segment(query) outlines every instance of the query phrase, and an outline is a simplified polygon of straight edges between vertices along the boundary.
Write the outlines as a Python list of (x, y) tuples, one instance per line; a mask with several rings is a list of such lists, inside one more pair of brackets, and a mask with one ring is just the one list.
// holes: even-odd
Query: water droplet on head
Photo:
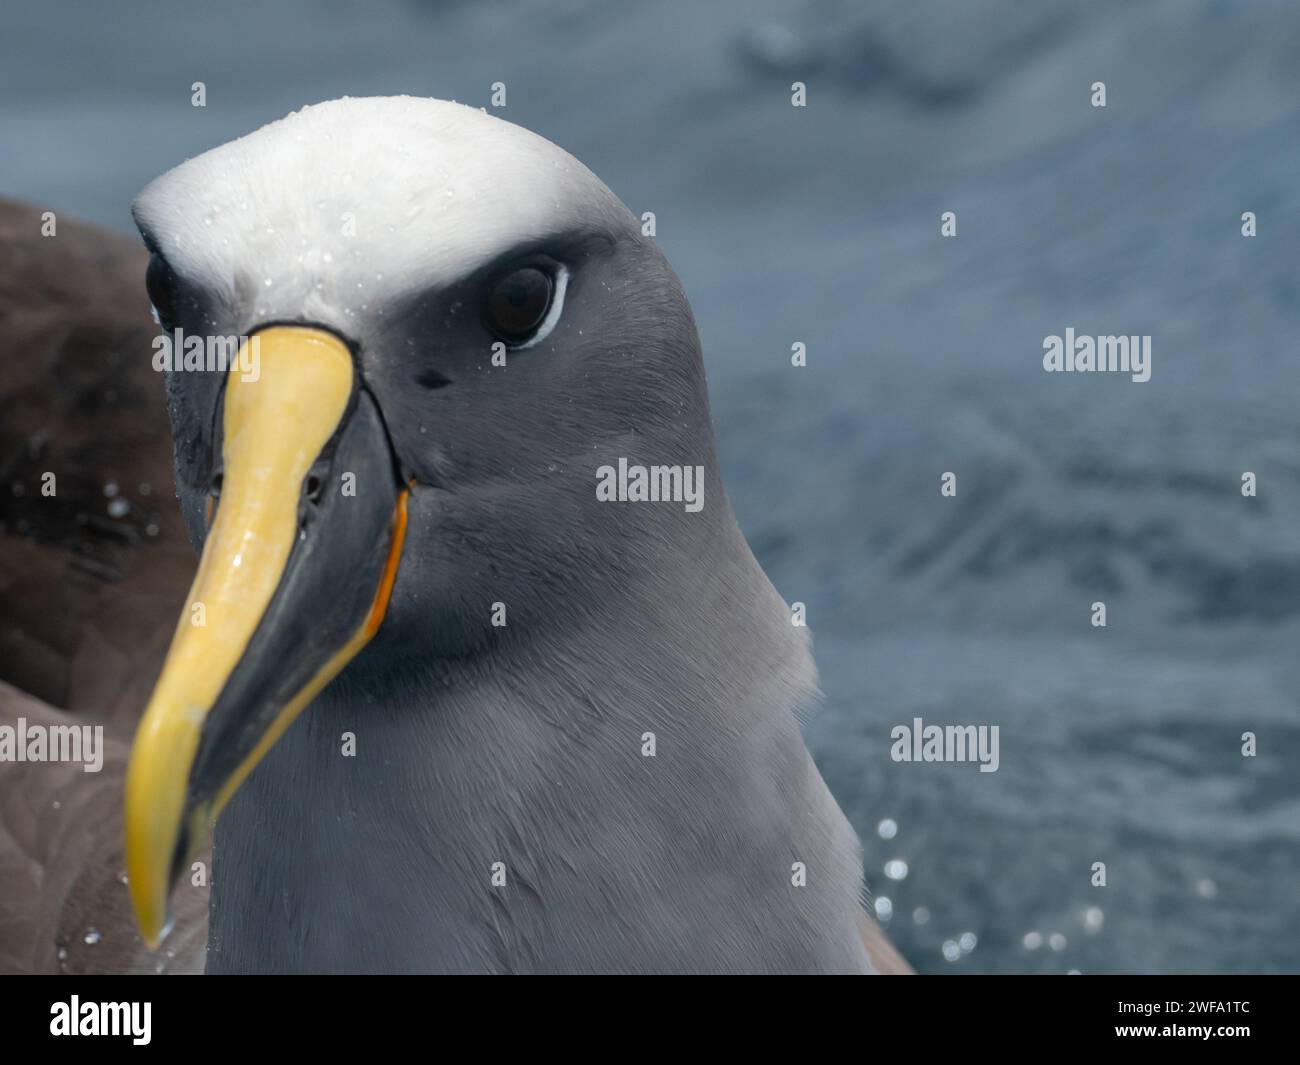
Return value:
[(875, 913), (878, 919), (883, 922), (888, 922), (892, 916), (893, 912), (893, 907), (892, 900), (886, 896), (879, 896), (874, 901), (874, 907)]

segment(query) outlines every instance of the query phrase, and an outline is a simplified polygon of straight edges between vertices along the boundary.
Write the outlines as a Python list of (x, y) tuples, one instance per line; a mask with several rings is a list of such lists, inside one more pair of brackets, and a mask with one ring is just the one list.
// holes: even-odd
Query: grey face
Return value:
[[(338, 332), (355, 354), (361, 382), (382, 416), (401, 480), (413, 486), (402, 566), (378, 645), (414, 642), (430, 654), (462, 654), (504, 634), (489, 624), (492, 602), (510, 602), (521, 622), (531, 614), (561, 615), (565, 599), (589, 593), (626, 570), (631, 545), (662, 512), (597, 504), (597, 469), (625, 457), (634, 462), (714, 467), (707, 404), (694, 324), (679, 284), (653, 242), (643, 239), (631, 214), (612, 212), (589, 225), (520, 243), (461, 276), (428, 281), (409, 278), (394, 298), (379, 297)], [(219, 485), (222, 373), (170, 373), (168, 390), (182, 505), (196, 546), (204, 542), (208, 498)], [(226, 303), (199, 277), (185, 275), (154, 249), (149, 272), (149, 292), (165, 330), (247, 336), (272, 323)], [(330, 327), (303, 313), (275, 321)], [(145, 229), (146, 241), (156, 250), (157, 238)]]
[[(419, 598), (399, 583), (389, 622), (393, 638), (416, 638), (430, 651), (459, 654), (506, 633), (487, 624), (492, 602), (509, 602), (516, 632), (563, 618), (566, 601), (607, 592), (637, 555), (635, 540), (651, 534), (655, 519), (680, 520), (656, 509), (602, 505), (596, 498), (597, 469), (628, 455), (633, 461), (714, 467), (707, 404), (694, 326), (677, 281), (653, 245), (642, 241), (629, 220), (611, 219), (614, 225), (567, 233), (510, 250), (464, 278), (412, 296), (386, 312), (361, 356), (365, 376), (383, 409), (402, 469), (414, 482), (407, 560), (420, 571)], [(495, 285), (520, 269), (567, 275), (561, 314), (547, 337), (522, 351), (504, 341), (488, 320)]]

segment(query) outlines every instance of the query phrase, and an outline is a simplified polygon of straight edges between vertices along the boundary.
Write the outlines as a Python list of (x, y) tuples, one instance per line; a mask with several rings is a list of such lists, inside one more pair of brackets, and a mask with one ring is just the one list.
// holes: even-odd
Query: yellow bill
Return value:
[[(233, 793), (298, 714), (371, 638), (382, 620), (397, 569), (404, 534), (406, 492), (399, 487), (386, 434), (372, 398), (359, 386), (351, 352), (339, 338), (321, 329), (277, 325), (254, 335), (256, 376), (240, 372), (252, 353), (244, 354), (226, 377), (221, 429), (220, 492), (195, 579), (164, 665), (134, 740), (126, 783), (126, 866), (140, 934), (154, 947), (166, 933), (171, 883)], [(354, 495), (339, 490), (344, 473), (353, 476)]]

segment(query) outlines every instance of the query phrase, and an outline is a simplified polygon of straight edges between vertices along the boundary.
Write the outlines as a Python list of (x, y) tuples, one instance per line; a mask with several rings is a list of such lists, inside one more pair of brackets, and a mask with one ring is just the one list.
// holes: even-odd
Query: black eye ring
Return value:
[(494, 281), (489, 291), (486, 307), (486, 318), (488, 326), (495, 335), (507, 343), (516, 346), (531, 340), (546, 321), (557, 296), (557, 287), (554, 275), (539, 265), (528, 265), (511, 270)]

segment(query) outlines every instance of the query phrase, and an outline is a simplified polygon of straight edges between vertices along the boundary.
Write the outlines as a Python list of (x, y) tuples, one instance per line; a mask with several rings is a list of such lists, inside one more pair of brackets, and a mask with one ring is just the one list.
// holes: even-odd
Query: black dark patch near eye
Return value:
[(541, 269), (531, 266), (517, 269), (503, 276), (494, 283), (488, 297), (487, 318), (489, 326), (498, 337), (510, 343), (518, 343), (527, 339), (543, 321), (550, 306), (554, 287), (551, 277)]
[(177, 322), (178, 282), (177, 276), (161, 255), (155, 253), (150, 256), (145, 279), (148, 296), (159, 317), (160, 324), (167, 330), (175, 329)]

